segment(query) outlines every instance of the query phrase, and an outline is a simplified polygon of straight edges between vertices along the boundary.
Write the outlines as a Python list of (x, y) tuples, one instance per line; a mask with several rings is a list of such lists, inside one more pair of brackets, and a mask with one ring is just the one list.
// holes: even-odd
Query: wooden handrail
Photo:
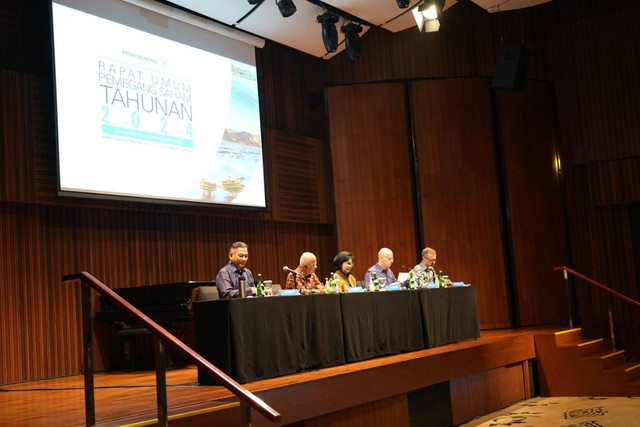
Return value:
[(81, 272), (63, 276), (63, 281), (80, 280), (86, 283), (97, 292), (125, 311), (129, 315), (142, 324), (159, 338), (167, 343), (174, 349), (203, 369), (209, 375), (241, 400), (272, 422), (280, 422), (281, 414), (272, 408), (208, 361), (132, 305), (88, 272)]
[(637, 301), (608, 287), (600, 283), (569, 268), (564, 266), (554, 267), (552, 271), (561, 271), (563, 270), (568, 272), (575, 276), (580, 278), (616, 296), (625, 300), (638, 307), (640, 307), (640, 302)]

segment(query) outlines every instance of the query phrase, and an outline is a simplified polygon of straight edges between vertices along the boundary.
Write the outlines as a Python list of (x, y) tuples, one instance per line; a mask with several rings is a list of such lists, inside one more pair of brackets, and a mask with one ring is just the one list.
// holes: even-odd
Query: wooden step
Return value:
[(582, 340), (582, 335), (581, 328), (573, 328), (575, 329), (570, 329), (557, 332), (554, 333), (555, 337), (555, 342), (557, 346), (560, 346), (570, 342), (574, 342)]
[(577, 355), (580, 357), (583, 357), (594, 354), (607, 349), (607, 345), (601, 337), (597, 339), (587, 340), (571, 341), (564, 343), (566, 344), (556, 346), (559, 348), (576, 348), (578, 351)]
[(633, 396), (640, 396), (640, 380), (636, 380), (629, 382), (627, 385), (628, 395)]
[(600, 361), (601, 366), (603, 370), (610, 369), (618, 365), (625, 363), (626, 359), (626, 355), (624, 350), (614, 351), (608, 350), (605, 350), (586, 356), (586, 358)]
[(608, 375), (615, 375), (621, 377), (626, 382), (631, 382), (640, 379), (640, 363), (636, 362), (625, 362), (625, 363), (617, 365), (609, 369), (604, 370), (604, 373)]

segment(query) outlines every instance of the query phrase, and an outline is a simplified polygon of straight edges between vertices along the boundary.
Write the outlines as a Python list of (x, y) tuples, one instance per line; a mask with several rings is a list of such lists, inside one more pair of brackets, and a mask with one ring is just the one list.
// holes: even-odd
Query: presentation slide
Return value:
[(93, 194), (258, 207), (266, 207), (256, 67), (126, 26), (65, 6), (53, 3), (54, 46), (60, 192)]

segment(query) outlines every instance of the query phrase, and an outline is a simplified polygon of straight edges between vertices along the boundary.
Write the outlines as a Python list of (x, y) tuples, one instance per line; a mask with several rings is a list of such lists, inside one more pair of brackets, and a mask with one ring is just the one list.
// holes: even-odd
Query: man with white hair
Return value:
[(317, 267), (317, 258), (313, 253), (305, 252), (300, 257), (299, 265), (295, 270), (297, 274), (289, 273), (286, 280), (286, 289), (298, 289), (301, 294), (324, 293), (324, 287), (323, 285), (315, 274)]
[(387, 248), (381, 248), (378, 253), (378, 261), (376, 264), (369, 268), (365, 275), (364, 284), (365, 289), (369, 289), (369, 284), (371, 280), (373, 272), (375, 272), (378, 279), (384, 278), (387, 286), (396, 282), (395, 276), (393, 272), (390, 268), (394, 260), (392, 251)]

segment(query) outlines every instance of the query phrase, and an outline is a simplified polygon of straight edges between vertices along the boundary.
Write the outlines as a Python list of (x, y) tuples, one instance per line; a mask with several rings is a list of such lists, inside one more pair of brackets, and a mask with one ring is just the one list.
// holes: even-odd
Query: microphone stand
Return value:
[(298, 276), (303, 277), (301, 273), (300, 273), (295, 270), (289, 268), (285, 266), (283, 269), (286, 271), (294, 276), (294, 287), (297, 291), (298, 290), (298, 286), (297, 279)]

